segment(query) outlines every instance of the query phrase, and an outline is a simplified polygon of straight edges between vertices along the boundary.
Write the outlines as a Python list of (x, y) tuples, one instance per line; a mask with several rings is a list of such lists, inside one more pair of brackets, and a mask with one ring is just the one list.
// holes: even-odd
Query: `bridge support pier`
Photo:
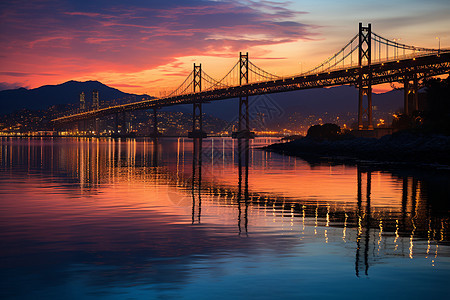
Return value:
[[(367, 129), (372, 130), (373, 130), (372, 104), (372, 88), (370, 84), (366, 87), (359, 87), (359, 99), (358, 120), (358, 127), (361, 131), (364, 127), (363, 120), (363, 116), (366, 115), (368, 124)], [(368, 97), (367, 98), (367, 105), (365, 108), (364, 103), (364, 96)]]
[(193, 124), (192, 131), (188, 133), (188, 137), (191, 138), (206, 138), (207, 134), (203, 131), (202, 122), (202, 103), (200, 102), (194, 102), (193, 107)]
[[(404, 114), (406, 115), (410, 115), (412, 111), (419, 110), (418, 109), (418, 82), (417, 73), (414, 72), (414, 73), (411, 77), (405, 76), (404, 83)], [(410, 111), (411, 103), (411, 97), (412, 99), (412, 110), (411, 109)], [(412, 79), (412, 83), (411, 85), (411, 81)]]
[(238, 127), (238, 131), (233, 133), (231, 137), (236, 138), (242, 139), (241, 138), (250, 139), (254, 138), (254, 133), (250, 131), (249, 105), (249, 101), (248, 96), (243, 96), (239, 97), (239, 108)]

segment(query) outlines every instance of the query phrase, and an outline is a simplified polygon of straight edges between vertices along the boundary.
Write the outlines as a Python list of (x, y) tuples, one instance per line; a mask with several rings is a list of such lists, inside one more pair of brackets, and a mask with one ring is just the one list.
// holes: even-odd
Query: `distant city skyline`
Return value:
[(0, 3), (0, 38), (2, 46), (0, 50), (0, 90), (19, 87), (35, 88), (47, 84), (57, 84), (70, 80), (97, 80), (126, 92), (159, 96), (160, 92), (173, 89), (191, 71), (193, 63), (202, 63), (203, 68), (211, 75), (219, 78), (237, 61), (239, 51), (249, 52), (250, 58), (260, 66), (279, 75), (297, 74), (310, 69), (338, 50), (357, 32), (358, 22), (371, 23), (374, 31), (388, 38), (399, 40), (406, 44), (433, 48), (446, 47), (450, 44), (450, 4), (446, 0), (418, 1), (327, 1), (200, 1), (196, 0), (180, 1), (127, 1), (125, 6), (122, 1), (6, 1)]

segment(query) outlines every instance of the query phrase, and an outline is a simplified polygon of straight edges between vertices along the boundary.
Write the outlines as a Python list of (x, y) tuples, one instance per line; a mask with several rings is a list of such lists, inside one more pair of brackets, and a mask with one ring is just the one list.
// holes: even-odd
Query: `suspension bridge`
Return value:
[(308, 71), (288, 76), (278, 76), (259, 67), (250, 60), (248, 53), (240, 53), (239, 60), (220, 80), (210, 76), (202, 69), (202, 65), (194, 64), (193, 69), (180, 86), (165, 96), (132, 103), (82, 111), (54, 119), (54, 125), (60, 125), (115, 115), (117, 132), (118, 114), (139, 110), (154, 109), (153, 127), (155, 136), (157, 135), (157, 110), (163, 107), (184, 104), (193, 104), (193, 124), (189, 137), (206, 137), (202, 127), (202, 104), (224, 99), (239, 98), (238, 130), (233, 137), (251, 137), (249, 113), (249, 96), (342, 85), (352, 85), (359, 89), (358, 110), (358, 129), (373, 129), (372, 110), (372, 86), (385, 83), (400, 82), (404, 88), (404, 113), (409, 114), (411, 104), (414, 110), (418, 108), (418, 97), (419, 81), (429, 77), (450, 73), (450, 50), (418, 47), (404, 44), (383, 37), (372, 31), (371, 24), (364, 26), (359, 22), (359, 31), (345, 46), (316, 67)]

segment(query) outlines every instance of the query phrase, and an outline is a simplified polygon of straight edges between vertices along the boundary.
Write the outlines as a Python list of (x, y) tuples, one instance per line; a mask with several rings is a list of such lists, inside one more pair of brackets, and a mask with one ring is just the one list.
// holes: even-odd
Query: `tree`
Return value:
[(437, 133), (450, 135), (450, 75), (446, 79), (434, 78), (424, 80), (426, 96), (426, 107), (423, 116), (423, 126), (425, 130)]
[(409, 116), (404, 114), (394, 114), (394, 117), (392, 123), (392, 127), (395, 131), (406, 130), (413, 128), (415, 123), (414, 120), (413, 116)]
[(338, 137), (340, 135), (341, 131), (340, 127), (335, 124), (327, 123), (323, 125), (314, 125), (309, 128), (307, 133), (307, 137), (313, 138), (316, 139), (334, 139)]

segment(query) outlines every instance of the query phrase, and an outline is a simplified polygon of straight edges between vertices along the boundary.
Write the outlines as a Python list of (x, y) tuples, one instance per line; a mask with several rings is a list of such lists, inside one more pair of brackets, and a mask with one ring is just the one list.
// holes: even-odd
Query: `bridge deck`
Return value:
[[(328, 72), (324, 72), (313, 74), (296, 76), (275, 80), (265, 81), (237, 86), (217, 89), (194, 93), (190, 93), (177, 96), (146, 100), (132, 103), (108, 107), (79, 113), (54, 119), (53, 121), (57, 124), (67, 123), (109, 115), (121, 112), (158, 108), (182, 104), (189, 104), (195, 102), (201, 102), (205, 103), (220, 100), (239, 97), (245, 95), (251, 96), (263, 94), (284, 92), (305, 89), (326, 87), (340, 85), (360, 85), (360, 74), (371, 74), (371, 84), (374, 85), (392, 82), (401, 82), (407, 75), (416, 74), (419, 79), (443, 74), (450, 73), (450, 51), (446, 50), (439, 54), (435, 54), (383, 62), (379, 62), (359, 67), (354, 67), (344, 68)], [(362, 84), (366, 86), (369, 82), (366, 79)]]

